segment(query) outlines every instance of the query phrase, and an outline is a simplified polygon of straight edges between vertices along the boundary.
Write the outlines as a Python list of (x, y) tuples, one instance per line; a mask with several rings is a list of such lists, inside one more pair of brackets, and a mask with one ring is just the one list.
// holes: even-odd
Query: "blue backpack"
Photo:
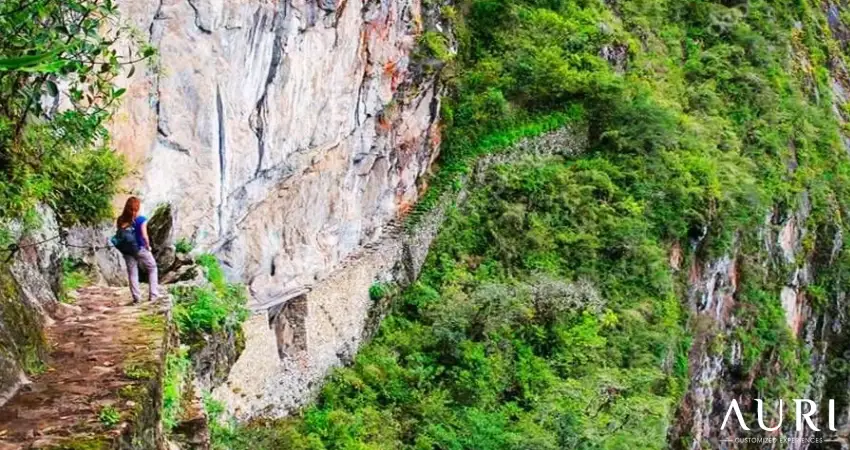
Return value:
[(139, 253), (140, 247), (138, 244), (135, 233), (135, 228), (132, 226), (124, 228), (118, 228), (116, 233), (112, 240), (113, 245), (124, 255), (135, 256)]

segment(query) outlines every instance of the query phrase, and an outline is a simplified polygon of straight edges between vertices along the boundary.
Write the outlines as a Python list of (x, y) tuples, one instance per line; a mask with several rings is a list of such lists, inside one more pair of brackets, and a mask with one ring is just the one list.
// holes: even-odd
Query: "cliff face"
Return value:
[[(689, 355), (689, 388), (679, 409), (670, 436), (673, 448), (775, 448), (801, 449), (814, 448), (847, 448), (850, 405), (847, 392), (849, 387), (846, 284), (841, 268), (846, 262), (845, 239), (840, 215), (845, 205), (832, 203), (818, 211), (812, 203), (809, 190), (799, 193), (796, 209), (777, 204), (753, 237), (739, 233), (732, 250), (720, 256), (693, 259), (688, 267), (680, 267), (682, 250), (674, 247), (670, 264), (685, 277), (688, 288), (684, 298), (694, 319), (692, 329), (694, 340)], [(779, 298), (783, 317), (790, 335), (800, 347), (800, 373), (789, 372), (779, 351), (764, 355), (755, 364), (750, 353), (754, 345), (746, 336), (757, 326), (751, 319), (753, 308), (740, 300), (747, 295), (742, 277), (776, 280), (771, 294)], [(850, 39), (840, 11), (846, 5), (827, 2), (821, 5), (825, 21), (822, 33), (837, 48), (826, 67), (831, 92), (821, 92), (811, 70), (812, 62), (803, 52), (794, 51), (791, 55), (792, 64), (807, 75), (805, 85), (810, 99), (832, 98), (834, 117), (843, 127), (841, 139), (850, 155), (850, 140), (847, 136), (847, 104), (850, 99), (850, 75), (838, 49), (846, 53)], [(801, 431), (795, 428), (794, 398), (772, 396), (774, 389), (789, 379), (793, 379), (796, 398), (813, 400), (817, 404), (816, 432), (806, 427)], [(760, 434), (756, 420), (756, 398), (764, 401), (767, 426), (777, 425), (780, 415), (778, 402), (783, 401), (784, 420), (778, 432)], [(752, 431), (743, 431), (733, 417), (725, 429), (720, 428), (733, 399), (738, 402)], [(787, 165), (789, 175), (799, 168), (793, 143)], [(835, 432), (829, 429), (829, 400), (835, 401)], [(758, 445), (742, 440), (754, 436), (772, 437), (774, 441)], [(814, 225), (818, 214), (833, 218), (824, 224)], [(702, 237), (691, 242), (695, 250), (701, 243)]]
[[(439, 139), (437, 124), (440, 91), (432, 70), (425, 70), (415, 56), (418, 36), (433, 23), (419, 0), (285, 0), (281, 1), (147, 0), (121, 3), (122, 12), (158, 50), (156, 65), (145, 73), (139, 66), (111, 129), (115, 148), (127, 156), (136, 173), (127, 186), (143, 198), (143, 209), (149, 213), (159, 205), (170, 204), (173, 215), (172, 240), (187, 238), (220, 258), (230, 279), (248, 284), (257, 317), (247, 325), (248, 346), (243, 364), (265, 374), (270, 387), (285, 379), (297, 379), (298, 393), (357, 347), (368, 310), (368, 288), (380, 271), (370, 267), (329, 304), (320, 306), (318, 296), (303, 296), (347, 259), (355, 259), (365, 244), (379, 241), (386, 225), (416, 200), (420, 180), (436, 156)], [(264, 396), (263, 384), (250, 406), (251, 410), (280, 402), (279, 395)], [(111, 280), (120, 282), (124, 275), (115, 264), (100, 264)], [(300, 364), (291, 357), (301, 355)]]
[[(322, 0), (306, 1), (143, 0), (122, 2), (122, 11), (159, 52), (153, 69), (136, 68), (123, 104), (111, 127), (115, 148), (127, 156), (135, 171), (126, 186), (142, 197), (148, 214), (162, 204), (170, 206), (160, 244), (184, 237), (221, 258), (230, 279), (248, 284), (255, 314), (245, 325), (246, 346), (226, 382), (212, 392), (240, 418), (283, 416), (309, 399), (329, 369), (351, 359), (375, 322), (375, 303), (368, 291), (375, 282), (404, 284), (415, 280), (444, 212), (438, 211), (413, 232), (402, 232), (395, 222), (417, 198), (440, 141), (437, 126), (440, 89), (429, 62), (416, 55), (417, 39), (425, 29), (441, 26), (420, 0)], [(668, 432), (671, 448), (750, 448), (733, 438), (750, 436), (735, 427), (719, 430), (731, 400), (737, 400), (752, 424), (757, 397), (775, 405), (783, 392), (818, 401), (822, 411), (828, 398), (838, 401), (840, 436), (847, 438), (848, 397), (846, 291), (832, 270), (843, 265), (842, 205), (813, 205), (806, 187), (786, 204), (777, 204), (755, 229), (737, 230), (730, 249), (710, 255), (708, 229), (690, 230), (690, 242), (673, 245), (669, 261), (682, 289), (679, 299), (689, 312), (688, 386)], [(8, 272), (0, 267), (0, 289), (26, 305), (23, 330), (40, 328), (39, 310), (57, 307), (48, 276), (65, 250), (43, 246), (19, 253)], [(836, 118), (847, 129), (850, 75), (840, 57), (823, 62), (833, 91), (820, 93), (810, 59), (789, 47), (789, 70), (801, 74), (810, 101), (833, 98)], [(41, 336), (3, 327), (0, 342), (10, 350), (0, 356), (0, 385), (14, 389), (23, 379), (20, 366), (43, 350)], [(849, 32), (836, 5), (824, 3), (824, 32), (846, 51)], [(94, 260), (109, 282), (124, 282), (121, 266), (112, 249), (94, 253)], [(604, 46), (600, 53), (621, 74), (629, 63), (626, 46)], [(780, 317), (782, 336), (760, 335), (758, 319)], [(75, 229), (71, 242), (102, 243), (103, 232)], [(794, 140), (782, 156), (789, 178), (799, 169)], [(745, 282), (752, 280), (779, 304), (754, 302)], [(780, 433), (789, 438), (808, 437), (795, 431), (789, 414)], [(58, 233), (49, 219), (42, 234), (26, 238), (33, 243)], [(3, 302), (1, 314), (18, 314), (15, 302)], [(767, 341), (770, 350), (753, 350)], [(819, 214), (833, 219), (812, 221)]]
[[(751, 436), (738, 426), (733, 417), (732, 423), (721, 429), (724, 418), (732, 400), (737, 400), (749, 421), (756, 415), (756, 397), (765, 400), (768, 426), (775, 426), (780, 398), (768, 397), (771, 390), (753, 383), (759, 378), (779, 380), (790, 376), (800, 382), (799, 375), (785, 373), (778, 355), (769, 355), (759, 362), (763, 366), (756, 369), (746, 355), (753, 345), (745, 336), (755, 325), (749, 322), (750, 307), (739, 300), (745, 294), (740, 277), (776, 276), (785, 273), (784, 281), (775, 287), (782, 306), (781, 312), (791, 334), (805, 349), (809, 359), (802, 361), (810, 375), (795, 388), (800, 398), (812, 399), (826, 412), (828, 398), (824, 397), (824, 387), (828, 377), (832, 383), (847, 385), (846, 373), (830, 372), (825, 364), (829, 352), (835, 352), (836, 340), (842, 340), (843, 316), (843, 298), (830, 299), (826, 304), (815, 305), (807, 290), (815, 282), (817, 270), (826, 270), (833, 263), (843, 244), (841, 230), (820, 230), (823, 235), (818, 240), (831, 246), (831, 251), (824, 261), (815, 261), (813, 249), (804, 250), (803, 242), (817, 233), (804, 226), (812, 210), (804, 193), (799, 210), (782, 213), (778, 211), (767, 217), (755, 240), (761, 244), (759, 250), (745, 249), (739, 242), (731, 252), (705, 261), (695, 258), (688, 267), (681, 267), (681, 250), (676, 246), (671, 255), (671, 265), (687, 279), (688, 290), (684, 299), (693, 318), (691, 328), (695, 339), (689, 353), (690, 378), (688, 392), (680, 406), (670, 443), (677, 448), (712, 448), (724, 444), (730, 448), (750, 448), (744, 443), (735, 443), (735, 439)], [(795, 431), (793, 420), (793, 399), (782, 398), (786, 415), (781, 434), (794, 444), (774, 444), (771, 448), (809, 448), (801, 439), (811, 437), (811, 430)], [(817, 419), (824, 428), (827, 416), (821, 413)], [(844, 399), (832, 395), (839, 407), (843, 405)], [(700, 239), (693, 242), (694, 249), (700, 245)], [(832, 363), (844, 364), (841, 359)]]
[(420, 1), (282, 1), (278, 2), (172, 1), (125, 2), (122, 9), (159, 50), (157, 69), (133, 81), (112, 129), (115, 147), (128, 156), (139, 174), (130, 187), (141, 195), (148, 211), (162, 203), (172, 204), (175, 219), (174, 236), (192, 238), (200, 247), (217, 252), (233, 278), (246, 281), (258, 302), (276, 301), (284, 292), (310, 283), (368, 240), (417, 197), (417, 182), (435, 156), (436, 129), (434, 125), (439, 105), (434, 78), (418, 74), (411, 57), (424, 24)]

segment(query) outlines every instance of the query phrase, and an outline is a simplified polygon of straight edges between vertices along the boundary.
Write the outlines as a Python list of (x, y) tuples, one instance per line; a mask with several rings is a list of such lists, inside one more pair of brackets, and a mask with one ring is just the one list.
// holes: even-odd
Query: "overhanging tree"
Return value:
[(112, 0), (0, 0), (0, 243), (10, 240), (9, 225), (15, 220), (29, 227), (39, 223), (37, 206), (43, 204), (53, 209), (63, 226), (96, 223), (110, 214), (110, 199), (115, 194), (124, 171), (123, 159), (111, 149), (106, 125), (125, 90), (115, 84), (123, 70), (129, 78), (135, 71), (135, 63), (151, 57), (155, 49), (142, 41), (132, 27), (120, 21), (117, 7)]

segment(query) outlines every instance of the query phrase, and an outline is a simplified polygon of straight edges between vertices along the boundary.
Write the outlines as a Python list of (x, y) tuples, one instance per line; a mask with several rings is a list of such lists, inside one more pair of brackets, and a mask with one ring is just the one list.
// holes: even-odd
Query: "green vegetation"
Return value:
[[(214, 450), (225, 450), (229, 448), (228, 443), (245, 437), (239, 432), (239, 428), (234, 419), (225, 417), (226, 408), (222, 403), (216, 400), (208, 393), (204, 393), (203, 398), (203, 406), (208, 422), (210, 433), (210, 440)], [(249, 445), (246, 441), (244, 445)]]
[(139, 321), (143, 329), (150, 331), (162, 332), (165, 328), (165, 317), (159, 314), (148, 313), (140, 316)]
[(197, 264), (205, 269), (206, 277), (211, 284), (218, 289), (224, 289), (226, 286), (226, 281), (224, 273), (217, 259), (214, 255), (207, 253), (200, 255), (197, 259)]
[(139, 361), (131, 358), (123, 364), (123, 371), (124, 375), (133, 380), (152, 380), (156, 375), (156, 366), (149, 362)]
[(448, 47), (448, 40), (446, 36), (440, 33), (433, 31), (427, 31), (420, 36), (418, 44), (419, 44), (420, 58), (432, 58), (443, 64), (450, 62), (454, 56)]
[(141, 408), (141, 402), (145, 401), (149, 394), (148, 387), (142, 384), (133, 383), (135, 384), (128, 384), (120, 388), (118, 393), (121, 398), (125, 400), (129, 400), (134, 402), (137, 404), (137, 408)]
[(383, 299), (389, 296), (394, 289), (393, 285), (387, 283), (375, 282), (370, 286), (369, 291), (369, 295), (371, 300), (376, 301)]
[(105, 450), (110, 448), (111, 444), (110, 439), (100, 436), (102, 437), (85, 437), (73, 438), (67, 441), (52, 447), (51, 450)]
[(191, 252), (194, 248), (194, 244), (189, 240), (185, 238), (180, 238), (175, 244), (175, 251), (179, 254), (187, 254)]
[(73, 299), (68, 294), (86, 285), (89, 281), (88, 267), (82, 261), (64, 257), (61, 261), (62, 268), (59, 295), (59, 300), (64, 303), (73, 303)]
[[(578, 108), (570, 108), (567, 113), (555, 113), (529, 119), (523, 124), (500, 131), (495, 131), (484, 136), (471, 145), (459, 144), (460, 149), (456, 151), (444, 152), (439, 162), (441, 166), (439, 171), (430, 181), (429, 189), (417, 203), (406, 223), (407, 228), (415, 226), (423, 215), (434, 208), (438, 203), (444, 200), (442, 196), (445, 192), (458, 189), (461, 185), (463, 176), (469, 173), (474, 162), (481, 156), (496, 153), (507, 148), (525, 138), (533, 137), (548, 132), (553, 131), (566, 125), (580, 120), (583, 112)], [(444, 144), (445, 149), (449, 144)]]
[[(0, 141), (0, 244), (10, 243), (9, 225), (13, 221), (21, 221), (26, 227), (39, 224), (38, 205), (47, 205), (56, 213), (61, 225), (94, 224), (111, 215), (110, 202), (118, 187), (117, 182), (124, 173), (122, 159), (109, 148), (109, 138), (105, 125), (125, 90), (113, 84), (123, 70), (129, 77), (134, 71), (133, 64), (154, 55), (154, 50), (118, 19), (116, 6), (112, 0), (36, 1), (25, 0), (8, 0), (0, 6)], [(140, 45), (130, 45), (130, 54), (119, 54), (116, 44), (121, 38)]]
[(246, 308), (247, 299), (244, 286), (228, 283), (225, 279), (224, 274), (215, 256), (208, 254), (199, 255), (197, 262), (205, 271), (209, 286), (182, 286), (174, 288), (172, 292), (176, 300), (172, 313), (181, 335), (187, 343), (196, 340), (197, 336), (204, 333), (210, 333), (226, 330), (237, 330), (248, 316), (249, 312)]
[(167, 432), (174, 428), (180, 421), (181, 416), (183, 412), (183, 397), (190, 374), (191, 367), (191, 363), (188, 356), (188, 347), (182, 345), (166, 355), (166, 358), (162, 383), (162, 405), (161, 418), (164, 430)]
[[(572, 160), (529, 158), (491, 168), (462, 208), (452, 210), (417, 283), (400, 296), (372, 342), (361, 349), (352, 366), (334, 372), (316, 403), (291, 420), (233, 428), (215, 437), (219, 448), (366, 449), (589, 449), (666, 448), (671, 423), (688, 383), (688, 354), (693, 338), (706, 339), (713, 353), (729, 356), (732, 339), (745, 349), (735, 375), (759, 398), (795, 398), (811, 380), (809, 353), (789, 330), (778, 293), (798, 263), (812, 261), (819, 309), (837, 296), (850, 266), (846, 252), (832, 253), (836, 233), (846, 234), (845, 205), (850, 204), (850, 166), (836, 114), (848, 114), (834, 97), (829, 67), (847, 66), (841, 43), (834, 41), (820, 3), (809, 0), (781, 3), (755, 0), (730, 6), (705, 0), (612, 2), (565, 0), (460, 0), (452, 17), (461, 51), (443, 72), (451, 94), (445, 101), (441, 169), (417, 211), (426, 211), (460, 182), (478, 156), (502, 149), (520, 139), (571, 123), (588, 129), (588, 151)], [(686, 314), (687, 270), (671, 271), (669, 253), (671, 244), (683, 249), (682, 268), (724, 255), (735, 256), (738, 290), (732, 306), (738, 322), (732, 335), (719, 331), (711, 318)], [(809, 209), (802, 256), (790, 263), (765, 246), (765, 232), (775, 233), (792, 212)], [(446, 42), (425, 34), (420, 42), (435, 58)], [(687, 435), (669, 445), (690, 447)]]
[(48, 366), (40, 356), (39, 351), (42, 347), (39, 345), (32, 345), (24, 348), (22, 354), (22, 367), (25, 373), (29, 376), (35, 376), (40, 375), (46, 372), (48, 368)]
[(244, 309), (244, 292), (241, 287), (223, 292), (207, 287), (195, 287), (190, 289), (177, 289), (178, 300), (173, 309), (174, 318), (182, 334), (205, 333), (210, 333), (226, 329), (235, 329), (246, 317), (247, 313)]
[(111, 428), (118, 424), (121, 420), (120, 412), (112, 405), (108, 405), (101, 408), (99, 412), (98, 417), (99, 421), (107, 428)]

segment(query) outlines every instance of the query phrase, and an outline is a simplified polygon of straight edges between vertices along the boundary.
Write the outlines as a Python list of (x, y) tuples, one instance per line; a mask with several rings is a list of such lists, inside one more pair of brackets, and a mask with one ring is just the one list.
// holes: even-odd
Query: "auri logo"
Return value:
[[(821, 431), (815, 424), (813, 417), (817, 415), (817, 407), (815, 402), (807, 399), (794, 399), (795, 409), (795, 425), (797, 431), (803, 431), (803, 427), (804, 421), (808, 430), (817, 431)], [(765, 422), (764, 403), (762, 399), (755, 399), (757, 406), (757, 416), (758, 426), (761, 430), (768, 431), (776, 431), (780, 429), (782, 425), (784, 417), (784, 402), (780, 398), (778, 411), (775, 415), (774, 422), (770, 427)], [(727, 427), (730, 417), (734, 414), (740, 426), (744, 430), (749, 431), (752, 429), (746, 424), (739, 406), (737, 400), (733, 399), (725, 416), (721, 427), (721, 431)], [(837, 431), (835, 427), (835, 402), (831, 398), (828, 403), (828, 427), (829, 431)]]

